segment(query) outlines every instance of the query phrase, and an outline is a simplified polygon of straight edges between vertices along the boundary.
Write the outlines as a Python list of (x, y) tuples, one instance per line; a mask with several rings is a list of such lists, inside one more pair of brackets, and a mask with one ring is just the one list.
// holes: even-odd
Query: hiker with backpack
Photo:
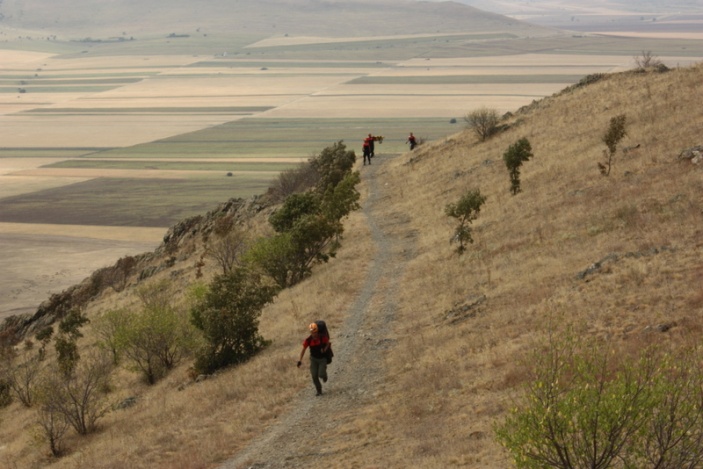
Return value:
[(313, 382), (317, 391), (317, 396), (322, 395), (322, 385), (320, 381), (326, 382), (328, 378), (327, 371), (327, 366), (331, 361), (332, 352), (327, 329), (324, 321), (317, 321), (309, 325), (310, 335), (304, 340), (297, 366), (300, 369), (306, 349), (310, 347), (310, 371)]
[(410, 132), (409, 136), (406, 142), (410, 144), (410, 150), (412, 151), (417, 145), (417, 140), (415, 136), (414, 136), (412, 132)]
[(373, 138), (370, 133), (369, 136), (364, 139), (362, 147), (363, 157), (363, 165), (371, 164), (372, 152)]

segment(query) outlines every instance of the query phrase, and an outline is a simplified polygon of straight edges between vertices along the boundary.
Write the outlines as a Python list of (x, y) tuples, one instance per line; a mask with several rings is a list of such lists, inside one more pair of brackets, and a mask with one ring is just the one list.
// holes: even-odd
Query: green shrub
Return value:
[(617, 149), (618, 144), (626, 134), (626, 116), (623, 113), (610, 119), (608, 128), (601, 139), (607, 147), (607, 151), (604, 151), (606, 162), (607, 163), (598, 165), (602, 175), (608, 176), (611, 170), (613, 159)]
[(294, 285), (310, 275), (313, 266), (317, 263), (326, 262), (336, 254), (343, 231), (341, 220), (359, 207), (358, 201), (360, 196), (355, 186), (360, 182), (359, 172), (350, 173), (349, 156), (341, 142), (336, 146), (325, 150), (321, 155), (318, 167), (326, 176), (322, 177), (316, 190), (289, 196), (278, 210), (269, 217), (269, 222), (278, 234), (271, 237), (258, 240), (244, 256), (245, 260), (271, 277), (282, 288)]
[(306, 192), (308, 193), (294, 194), (286, 198), (282, 206), (269, 216), (269, 222), (276, 232), (285, 232), (291, 230), (300, 218), (307, 215), (318, 213), (320, 208), (320, 201), (321, 197), (317, 194), (312, 192)]
[(244, 362), (269, 343), (261, 337), (258, 330), (259, 317), (264, 306), (273, 300), (278, 291), (276, 287), (264, 284), (261, 277), (239, 267), (227, 275), (219, 275), (213, 280), (207, 293), (191, 308), (191, 318), (193, 325), (203, 333), (206, 344), (197, 355), (195, 365), (196, 372), (211, 373), (216, 370), (227, 366)]
[(183, 358), (189, 355), (195, 343), (195, 335), (185, 314), (171, 306), (165, 306), (157, 307), (152, 305), (136, 312), (131, 312), (127, 314), (125, 323), (118, 333), (118, 348), (120, 355), (124, 355), (131, 363), (134, 369), (140, 372), (148, 384), (153, 384), (170, 370), (180, 363)]
[(521, 191), (520, 182), (520, 169), (523, 163), (533, 157), (531, 145), (527, 138), (522, 138), (514, 144), (509, 146), (508, 150), (504, 153), (503, 158), (509, 173), (511, 184), (511, 193), (515, 195)]
[(604, 344), (594, 341), (582, 342), (569, 335), (563, 338), (552, 337), (546, 346), (535, 351), (527, 360), (533, 372), (525, 387), (525, 393), (504, 421), (495, 426), (498, 441), (508, 450), (517, 468), (666, 468), (699, 467), (703, 459), (703, 409), (700, 404), (703, 398), (703, 375), (698, 365), (701, 357), (700, 349), (688, 350), (673, 354), (651, 347), (635, 357), (623, 356)]
[(106, 331), (115, 335), (109, 339), (116, 351), (112, 358), (123, 356), (131, 363), (131, 368), (142, 374), (148, 384), (153, 384), (179, 363), (185, 357), (190, 355), (197, 345), (197, 334), (190, 322), (187, 310), (173, 306), (172, 296), (165, 282), (160, 282), (140, 288), (138, 294), (143, 304), (141, 309), (134, 311), (125, 311), (116, 312), (108, 316), (109, 326)]
[(54, 343), (59, 367), (66, 376), (69, 376), (73, 371), (80, 358), (77, 344), (77, 340), (83, 336), (79, 329), (84, 325), (90, 321), (80, 311), (72, 310), (63, 318), (59, 324), (58, 330), (59, 330)]
[(445, 208), (445, 214), (458, 220), (459, 223), (452, 238), (452, 242), (458, 242), (457, 252), (460, 256), (465, 252), (467, 243), (473, 243), (470, 225), (472, 221), (478, 217), (481, 207), (486, 202), (486, 197), (481, 194), (479, 189), (469, 191), (463, 195), (457, 203), (448, 204)]
[(311, 166), (316, 173), (318, 177), (315, 187), (316, 192), (323, 193), (327, 191), (329, 187), (333, 187), (340, 183), (351, 171), (356, 160), (356, 156), (354, 151), (348, 150), (342, 140), (333, 145), (322, 150), (320, 154), (309, 161)]

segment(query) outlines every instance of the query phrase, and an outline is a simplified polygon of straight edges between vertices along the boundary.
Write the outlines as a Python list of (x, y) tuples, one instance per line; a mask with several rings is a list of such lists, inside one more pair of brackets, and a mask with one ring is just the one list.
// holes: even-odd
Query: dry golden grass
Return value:
[[(482, 144), (466, 131), (390, 160), (375, 162), (374, 184), (379, 192), (373, 215), (390, 241), (399, 277), (381, 279), (394, 294), (395, 310), (388, 329), (376, 302), (369, 307), (371, 330), (351, 331), (335, 340), (342, 343), (369, 337), (388, 340), (389, 346), (377, 358), (383, 365), (371, 398), (354, 400), (353, 404), (325, 417), (324, 451), (313, 455), (316, 466), (333, 468), (410, 467), (508, 468), (510, 464), (492, 436), (492, 425), (501, 418), (525, 376), (524, 356), (547, 331), (573, 324), (580, 333), (608, 339), (622, 348), (638, 349), (643, 343), (700, 341), (703, 330), (703, 246), (702, 211), (703, 175), (701, 167), (677, 161), (680, 150), (701, 143), (703, 65), (664, 74), (623, 74), (536, 104), (531, 111), (515, 116), (512, 128)], [(70, 437), (68, 456), (49, 464), (57, 468), (212, 468), (292, 412), (311, 389), (307, 372), (294, 367), (307, 322), (322, 316), (339, 329), (377, 256), (364, 213), (354, 213), (348, 222), (343, 249), (336, 260), (315, 270), (314, 277), (283, 293), (262, 313), (261, 332), (274, 344), (247, 364), (176, 391), (186, 380), (186, 364), (153, 388), (142, 386), (135, 375), (123, 372), (116, 381), (116, 396), (138, 395), (138, 406), (110, 414), (98, 433), (87, 438)], [(47, 467), (46, 446), (30, 443), (31, 413), (14, 405), (0, 412), (0, 467)], [(449, 242), (454, 228), (443, 207), (475, 187), (489, 198), (473, 225), (475, 242), (460, 259)], [(627, 114), (628, 134), (620, 146), (641, 145), (626, 155), (619, 151), (610, 177), (601, 177), (596, 166), (604, 147), (600, 140), (612, 115)], [(521, 168), (522, 193), (512, 197), (501, 154), (521, 136), (530, 139), (535, 157)], [(618, 257), (581, 280), (578, 274), (610, 254)], [(90, 314), (130, 299), (107, 296), (94, 306)], [(371, 199), (370, 184), (362, 172), (362, 203)], [(314, 446), (320, 435), (300, 434), (302, 445)], [(675, 324), (667, 334), (651, 330), (660, 323)], [(186, 288), (187, 280), (174, 280), (174, 288)], [(350, 363), (333, 363), (332, 389), (337, 368)]]

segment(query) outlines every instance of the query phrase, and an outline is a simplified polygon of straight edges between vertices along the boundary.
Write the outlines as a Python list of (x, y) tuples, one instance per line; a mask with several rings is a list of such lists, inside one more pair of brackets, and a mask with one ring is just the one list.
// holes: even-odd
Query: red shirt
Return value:
[(329, 342), (329, 337), (325, 335), (320, 335), (316, 338), (311, 335), (306, 338), (303, 343), (303, 348), (310, 348), (310, 353), (312, 357), (317, 358), (323, 358), (324, 356), (322, 350)]

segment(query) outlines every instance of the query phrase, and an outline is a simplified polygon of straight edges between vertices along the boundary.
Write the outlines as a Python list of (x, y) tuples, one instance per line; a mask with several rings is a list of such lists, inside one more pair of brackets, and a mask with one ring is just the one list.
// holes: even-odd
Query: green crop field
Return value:
[(281, 119), (251, 118), (238, 120), (210, 128), (126, 148), (116, 148), (90, 157), (113, 158), (196, 158), (269, 157), (306, 158), (318, 153), (324, 148), (341, 140), (351, 149), (360, 155), (361, 143), (368, 133), (385, 136), (384, 143), (377, 145), (376, 153), (396, 153), (407, 151), (405, 143), (408, 133), (413, 132), (418, 136), (429, 141), (438, 139), (461, 130), (461, 124), (451, 123), (448, 118), (408, 118), (404, 119), (388, 118), (350, 119), (339, 118)]
[(7, 198), (3, 199), (0, 209), (0, 222), (113, 226), (168, 227), (187, 217), (202, 214), (233, 197), (248, 197), (259, 193), (274, 177), (270, 174), (257, 176), (252, 174), (227, 176), (223, 174), (219, 177), (187, 179), (134, 179), (100, 178), (70, 185)]

